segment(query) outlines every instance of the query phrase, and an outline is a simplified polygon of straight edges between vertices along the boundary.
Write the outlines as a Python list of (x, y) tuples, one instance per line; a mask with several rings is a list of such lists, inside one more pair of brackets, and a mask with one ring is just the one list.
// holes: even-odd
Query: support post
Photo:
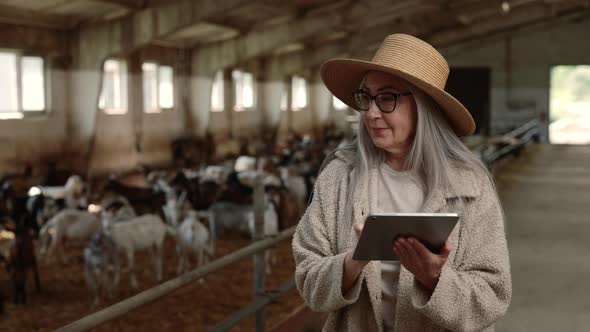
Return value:
[[(254, 239), (255, 242), (263, 239), (264, 235), (264, 218), (265, 204), (263, 176), (262, 175), (258, 175), (255, 182), (254, 199), (255, 234)], [(265, 290), (264, 286), (265, 280), (265, 259), (266, 250), (264, 251), (260, 251), (253, 256), (254, 262), (254, 302), (257, 303), (264, 300), (265, 296)], [(264, 307), (262, 307), (256, 311), (255, 318), (255, 330), (258, 332), (264, 332)]]

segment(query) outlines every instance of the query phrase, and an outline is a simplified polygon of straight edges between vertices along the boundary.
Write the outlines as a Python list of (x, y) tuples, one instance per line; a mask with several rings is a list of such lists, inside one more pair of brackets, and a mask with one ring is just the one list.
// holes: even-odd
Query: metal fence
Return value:
[(526, 144), (533, 140), (538, 141), (540, 132), (540, 125), (538, 120), (534, 119), (526, 123), (522, 126), (506, 134), (501, 136), (502, 140), (504, 143), (500, 148), (494, 149), (489, 152), (482, 155), (483, 162), (490, 168), (498, 161), (511, 154), (518, 154)]
[(130, 311), (147, 304), (169, 294), (179, 288), (198, 280), (203, 277), (247, 257), (254, 255), (254, 299), (252, 303), (212, 328), (209, 331), (225, 331), (250, 315), (255, 314), (256, 331), (264, 331), (264, 307), (294, 287), (294, 281), (292, 277), (278, 289), (267, 292), (264, 288), (265, 265), (264, 260), (264, 251), (280, 242), (291, 238), (295, 231), (295, 226), (287, 229), (274, 236), (264, 238), (263, 234), (264, 216), (264, 190), (262, 178), (258, 177), (255, 182), (254, 200), (255, 228), (255, 242), (245, 247), (182, 275), (151, 288), (60, 328), (58, 332), (71, 332), (86, 331), (122, 316)]

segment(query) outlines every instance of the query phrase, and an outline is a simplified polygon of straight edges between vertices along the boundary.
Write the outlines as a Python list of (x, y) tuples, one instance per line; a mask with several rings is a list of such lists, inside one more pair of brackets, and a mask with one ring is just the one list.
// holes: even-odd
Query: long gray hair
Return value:
[[(456, 135), (444, 116), (438, 105), (431, 98), (418, 88), (404, 81), (404, 83), (411, 91), (417, 105), (417, 118), (415, 136), (409, 153), (405, 161), (404, 168), (413, 171), (421, 182), (425, 193), (423, 207), (433, 199), (436, 187), (453, 189), (450, 176), (454, 168), (465, 168), (487, 176), (493, 185), (492, 176), (484, 165), (464, 144)], [(362, 120), (364, 114), (359, 114), (359, 125), (356, 142), (343, 149), (351, 149), (356, 148), (358, 152), (353, 164), (353, 168), (348, 190), (348, 202), (351, 202), (360, 185), (360, 179), (366, 179), (369, 175), (369, 170), (379, 166), (384, 161), (384, 152), (375, 146)], [(352, 229), (353, 217), (352, 204), (346, 204), (344, 225), (339, 225), (342, 232)]]

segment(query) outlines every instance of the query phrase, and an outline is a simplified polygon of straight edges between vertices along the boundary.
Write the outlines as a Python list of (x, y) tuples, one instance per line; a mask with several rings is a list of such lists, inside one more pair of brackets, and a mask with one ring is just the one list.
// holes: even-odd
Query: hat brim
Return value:
[(470, 113), (456, 98), (439, 88), (421, 80), (406, 72), (366, 61), (350, 59), (333, 59), (324, 63), (321, 68), (321, 78), (325, 85), (332, 94), (349, 106), (354, 109), (356, 108), (353, 96), (353, 92), (358, 89), (365, 74), (369, 71), (379, 71), (389, 73), (402, 79), (416, 86), (433, 99), (440, 107), (453, 129), (456, 135), (460, 137), (472, 135), (475, 130), (475, 123)]

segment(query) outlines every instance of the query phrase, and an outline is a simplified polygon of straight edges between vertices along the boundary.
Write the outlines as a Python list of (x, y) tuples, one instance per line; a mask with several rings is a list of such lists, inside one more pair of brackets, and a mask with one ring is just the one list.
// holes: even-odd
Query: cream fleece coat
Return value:
[[(484, 175), (462, 170), (458, 170), (450, 176), (455, 190), (441, 189), (436, 191), (434, 200), (424, 208), (424, 212), (457, 212), (461, 218), (449, 238), (453, 250), (443, 268), (437, 285), (432, 295), (416, 281), (412, 273), (402, 267), (400, 274), (395, 320), (395, 331), (494, 331), (493, 325), (506, 311), (511, 298), (511, 276), (502, 209), (492, 185)], [(324, 326), (324, 331), (382, 331), (381, 302), (381, 274), (379, 262), (375, 261), (366, 265), (353, 287), (344, 295), (341, 290), (344, 258), (347, 252), (354, 249), (358, 238), (353, 228), (348, 232), (339, 232), (339, 221), (344, 219), (353, 154), (342, 150), (337, 152), (318, 177), (312, 201), (298, 225), (292, 243), (294, 257), (296, 265), (295, 279), (297, 288), (306, 304), (314, 311), (330, 313)], [(361, 188), (353, 203), (354, 223), (363, 223), (368, 210), (367, 190), (368, 179), (363, 179)], [(463, 206), (458, 204), (458, 197), (463, 197), (466, 202)]]

